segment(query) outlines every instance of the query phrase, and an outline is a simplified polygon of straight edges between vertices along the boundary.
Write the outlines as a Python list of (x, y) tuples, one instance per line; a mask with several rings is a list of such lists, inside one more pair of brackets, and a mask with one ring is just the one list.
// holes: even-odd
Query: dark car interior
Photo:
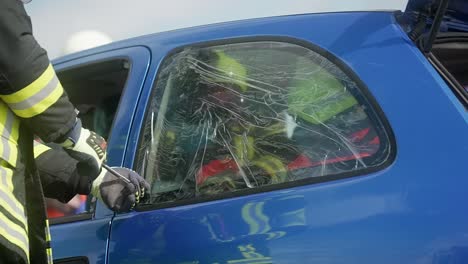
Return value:
[(442, 72), (442, 73), (452, 88), (459, 99), (466, 104), (468, 97), (468, 33), (439, 33), (434, 43), (432, 50), (434, 65), (440, 70), (439, 68), (445, 68), (446, 72)]
[(79, 115), (85, 127), (98, 133), (107, 139), (120, 98), (121, 94), (126, 82), (130, 65), (128, 61), (123, 59), (116, 59), (92, 64), (64, 71), (59, 73), (59, 78), (71, 101), (80, 112)]

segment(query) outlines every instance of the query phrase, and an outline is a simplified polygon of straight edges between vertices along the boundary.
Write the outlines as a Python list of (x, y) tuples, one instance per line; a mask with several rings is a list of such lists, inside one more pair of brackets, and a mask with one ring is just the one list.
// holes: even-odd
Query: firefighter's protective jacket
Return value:
[(32, 34), (32, 25), (21, 2), (17, 0), (1, 0), (0, 6), (0, 143), (0, 259), (10, 255), (5, 252), (14, 252), (11, 259), (16, 263), (27, 262), (42, 263), (50, 260), (50, 251), (48, 226), (45, 214), (45, 208), (40, 179), (34, 164), (33, 154), (33, 134), (39, 137), (46, 142), (59, 142), (74, 125), (76, 118), (76, 114), (53, 69), (45, 51), (36, 41)]

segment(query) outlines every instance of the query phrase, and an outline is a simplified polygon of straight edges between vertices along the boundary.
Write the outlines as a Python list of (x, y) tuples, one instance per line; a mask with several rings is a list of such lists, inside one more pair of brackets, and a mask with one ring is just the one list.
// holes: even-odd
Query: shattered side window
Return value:
[(181, 200), (300, 180), (312, 177), (324, 177), (381, 165), (389, 155), (389, 140), (380, 121), (359, 90), (357, 84), (336, 65), (321, 55), (301, 46), (278, 42), (263, 41), (259, 42), (240, 43), (199, 48), (187, 48), (167, 58), (162, 65), (147, 114), (137, 161), (138, 170), (152, 185), (152, 203)]

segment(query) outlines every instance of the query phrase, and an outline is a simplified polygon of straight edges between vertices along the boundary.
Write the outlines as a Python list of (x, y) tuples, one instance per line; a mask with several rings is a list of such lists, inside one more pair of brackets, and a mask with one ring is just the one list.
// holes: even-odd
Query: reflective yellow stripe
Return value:
[(0, 160), (2, 163), (0, 168), (0, 172), (2, 176), (1, 182), (3, 186), (5, 186), (7, 190), (10, 190), (10, 192), (13, 192), (13, 179), (12, 174), (13, 176), (13, 171), (10, 167), (9, 163), (6, 162), (0, 159)]
[(11, 153), (11, 165), (15, 167), (16, 167), (16, 164), (18, 156), (18, 146), (19, 132), (20, 122), (19, 118), (17, 118), (15, 117), (13, 121), (12, 128), (10, 136), (10, 141), (12, 146)]
[(276, 181), (275, 170), (266, 162), (261, 160), (257, 160), (253, 162), (253, 166), (254, 165), (263, 169), (272, 177), (272, 182), (275, 183)]
[(250, 136), (235, 136), (234, 139), (234, 146), (236, 150), (236, 154), (238, 159), (242, 162), (245, 162), (253, 158), (255, 153), (254, 138)]
[(48, 248), (47, 246), (46, 250), (48, 261), (49, 264), (53, 264), (53, 258), (52, 249), (50, 244), (51, 240), (51, 235), (50, 233), (49, 222), (47, 218), (45, 224), (46, 224), (45, 229), (46, 238), (46, 242), (48, 242)]
[(0, 235), (23, 250), (27, 257), (29, 263), (29, 246), (28, 237), (26, 231), (21, 227), (17, 225), (6, 217), (6, 216), (1, 213), (0, 214)]
[[(249, 234), (261, 234), (266, 233), (270, 231), (271, 227), (269, 223), (269, 219), (263, 212), (264, 202), (255, 202), (253, 203), (248, 203), (243, 206), (241, 213), (243, 219), (249, 226)], [(260, 224), (264, 227), (260, 231)], [(255, 220), (258, 219), (259, 221)], [(253, 212), (252, 210), (253, 207)]]
[(3, 101), (0, 101), (0, 158), (4, 160), (14, 167), (16, 166), (17, 156), (18, 155), (17, 142), (19, 135), (19, 127), (20, 121), (13, 113)]
[(275, 174), (278, 183), (283, 182), (284, 182), (287, 174), (287, 170), (286, 168), (283, 164), (280, 159), (277, 158), (272, 156), (267, 156), (265, 157), (270, 163), (274, 164), (276, 173)]
[(9, 170), (11, 171), (9, 163), (8, 163), (2, 159), (0, 159), (0, 183), (5, 186), (12, 186), (12, 177), (9, 177)]
[(36, 141), (34, 141), (34, 158), (36, 158), (45, 152), (51, 149), (47, 146)]
[(7, 95), (1, 95), (0, 98), (4, 101), (9, 104), (13, 103), (17, 103), (26, 100), (33, 95), (37, 93), (53, 79), (55, 75), (55, 72), (51, 64), (49, 64), (48, 68), (34, 81), (30, 84), (17, 92)]
[(280, 160), (272, 156), (264, 156), (260, 159), (256, 160), (252, 162), (254, 165), (263, 169), (272, 177), (272, 183), (277, 183), (284, 182), (286, 175), (286, 169)]
[(256, 204), (252, 203), (247, 203), (242, 207), (241, 214), (243, 219), (249, 226), (249, 234), (257, 234), (259, 230), (259, 225), (257, 221), (250, 215), (250, 209)]
[(11, 169), (1, 166), (0, 167), (0, 206), (6, 210), (14, 217), (19, 221), (23, 223), (26, 228), (27, 226), (27, 222), (25, 214), (23, 205), (19, 202), (13, 194), (13, 187), (12, 180), (13, 172)]
[(52, 248), (47, 248), (46, 250), (47, 254), (48, 264), (53, 264), (53, 261)]
[(45, 229), (46, 237), (46, 242), (50, 242), (51, 240), (50, 230), (49, 227), (49, 222), (47, 218), (46, 221), (46, 228), (45, 226), (46, 230)]
[(263, 212), (263, 207), (265, 203), (266, 202), (260, 202), (256, 204), (255, 209), (255, 216), (264, 223), (264, 227), (263, 230), (260, 231), (260, 233), (264, 233), (268, 232), (271, 228), (269, 224), (269, 219)]
[(39, 102), (35, 105), (27, 109), (21, 110), (13, 110), (17, 115), (24, 118), (28, 118), (33, 117), (39, 114), (40, 114), (46, 110), (58, 100), (63, 93), (63, 89), (60, 83), (58, 83), (53, 92), (48, 95), (45, 99)]
[(247, 139), (247, 158), (250, 159), (248, 160), (253, 159), (255, 152), (255, 145), (254, 138), (252, 136), (248, 136)]
[(63, 89), (51, 65), (49, 66), (40, 77), (24, 88), (19, 91), (12, 94), (0, 96), (1, 99), (6, 102), (15, 114), (21, 117), (26, 118), (33, 117), (43, 112), (58, 100), (63, 93)]

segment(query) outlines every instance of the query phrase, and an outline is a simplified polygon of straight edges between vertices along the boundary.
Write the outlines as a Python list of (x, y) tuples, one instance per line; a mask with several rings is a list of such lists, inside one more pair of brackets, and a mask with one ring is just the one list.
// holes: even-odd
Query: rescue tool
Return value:
[(114, 175), (120, 178), (124, 181), (128, 183), (130, 183), (130, 180), (124, 176), (113, 169), (109, 166), (107, 164), (103, 163), (102, 166), (108, 171)]

